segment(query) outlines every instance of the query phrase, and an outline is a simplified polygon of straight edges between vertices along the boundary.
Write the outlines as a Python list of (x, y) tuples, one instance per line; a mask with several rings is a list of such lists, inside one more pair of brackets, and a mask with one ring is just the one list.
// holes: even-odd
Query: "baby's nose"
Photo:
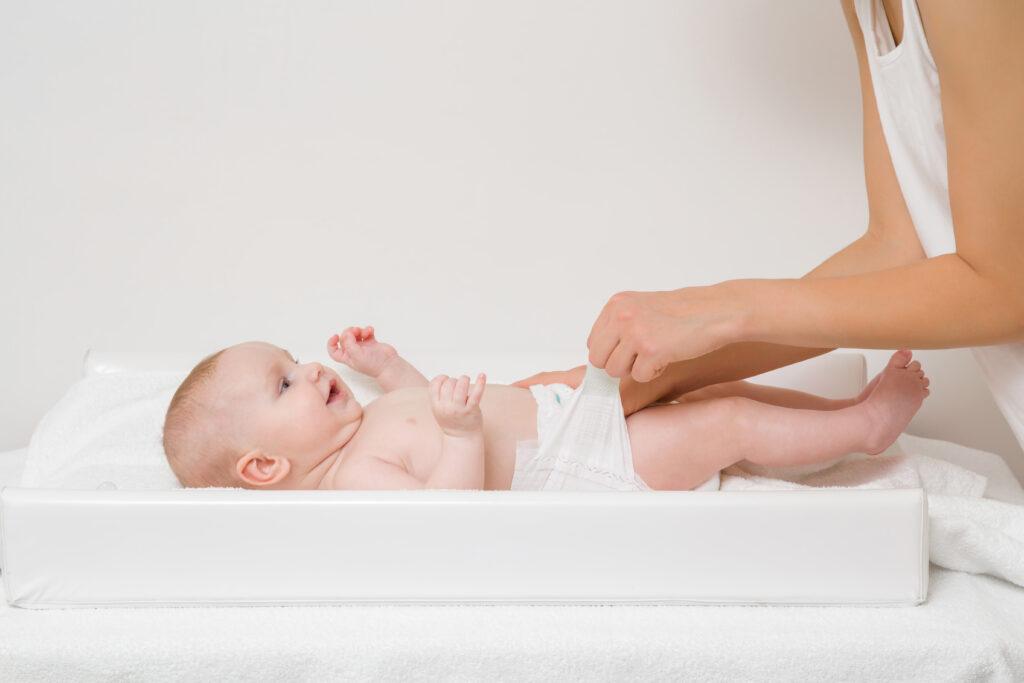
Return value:
[(322, 365), (318, 362), (311, 362), (310, 365), (310, 380), (313, 382), (317, 382), (324, 369)]

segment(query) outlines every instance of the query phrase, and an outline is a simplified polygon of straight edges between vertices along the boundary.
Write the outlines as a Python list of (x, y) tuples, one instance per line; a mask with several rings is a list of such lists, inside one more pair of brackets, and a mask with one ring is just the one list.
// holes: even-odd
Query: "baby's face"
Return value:
[(265, 454), (289, 460), (291, 470), (288, 476), (296, 481), (341, 448), (357, 430), (362, 418), (362, 408), (336, 372), (316, 362), (299, 363), (284, 349), (262, 342), (249, 342), (228, 348), (219, 359), (215, 381), (231, 424), (227, 426), (247, 448), (261, 451)]

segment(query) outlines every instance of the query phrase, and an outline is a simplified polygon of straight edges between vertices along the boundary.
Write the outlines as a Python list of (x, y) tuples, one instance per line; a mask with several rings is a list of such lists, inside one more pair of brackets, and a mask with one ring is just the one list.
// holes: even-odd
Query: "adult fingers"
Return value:
[(591, 365), (598, 368), (605, 368), (609, 358), (615, 349), (621, 341), (617, 332), (610, 330), (606, 330), (592, 339), (589, 349), (588, 359)]
[(632, 367), (631, 377), (637, 382), (644, 383), (651, 381), (663, 373), (666, 366), (657, 356), (640, 354), (637, 358)]
[(611, 354), (605, 366), (605, 370), (610, 376), (620, 378), (629, 376), (637, 359), (637, 355), (632, 348), (625, 341), (621, 341)]

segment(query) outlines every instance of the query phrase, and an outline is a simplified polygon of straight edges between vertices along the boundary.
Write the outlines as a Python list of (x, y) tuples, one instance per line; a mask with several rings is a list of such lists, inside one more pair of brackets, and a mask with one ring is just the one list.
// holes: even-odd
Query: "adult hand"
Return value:
[[(640, 384), (628, 376), (620, 379), (620, 397), (622, 402), (624, 413), (627, 416), (659, 400), (667, 398), (673, 398), (671, 384), (667, 381), (656, 380), (651, 382)], [(577, 389), (582, 382), (586, 368), (584, 364), (569, 370), (542, 372), (514, 383), (510, 385), (525, 388), (535, 384), (552, 384), (559, 383), (566, 384)]]
[(589, 362), (596, 367), (603, 368), (613, 377), (628, 378), (643, 383), (658, 377), (670, 363), (703, 355), (736, 340), (739, 317), (739, 308), (725, 284), (652, 292), (620, 292), (612, 296), (602, 309), (588, 336)]

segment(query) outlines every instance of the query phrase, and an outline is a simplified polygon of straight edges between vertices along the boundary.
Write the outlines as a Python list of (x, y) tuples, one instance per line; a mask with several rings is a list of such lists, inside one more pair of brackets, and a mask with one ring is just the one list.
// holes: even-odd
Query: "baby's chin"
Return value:
[(344, 420), (346, 429), (351, 423), (361, 420), (364, 412), (363, 407), (352, 395), (327, 403), (326, 407), (335, 413)]

